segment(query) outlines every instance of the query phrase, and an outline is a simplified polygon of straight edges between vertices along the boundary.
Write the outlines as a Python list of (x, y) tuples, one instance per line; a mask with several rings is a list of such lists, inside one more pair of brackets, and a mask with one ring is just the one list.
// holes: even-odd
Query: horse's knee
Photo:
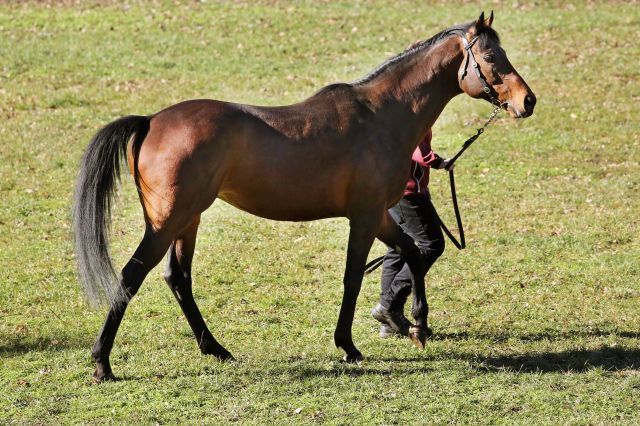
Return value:
[(180, 304), (184, 299), (186, 297), (192, 297), (191, 288), (192, 283), (190, 273), (183, 271), (182, 269), (172, 256), (170, 256), (164, 271), (163, 273), (163, 277), (165, 281)]
[(405, 261), (410, 262), (416, 259), (419, 259), (420, 255), (420, 250), (413, 240), (408, 238), (404, 241), (403, 241), (395, 247), (396, 252), (400, 254)]
[(440, 239), (436, 240), (433, 245), (432, 252), (436, 259), (441, 256), (444, 252), (445, 248), (445, 242), (444, 237)]
[(406, 244), (402, 246), (399, 245), (394, 248), (400, 254), (402, 258), (407, 264), (411, 270), (414, 275), (424, 268), (424, 264), (423, 257), (421, 251), (411, 239), (410, 243)]

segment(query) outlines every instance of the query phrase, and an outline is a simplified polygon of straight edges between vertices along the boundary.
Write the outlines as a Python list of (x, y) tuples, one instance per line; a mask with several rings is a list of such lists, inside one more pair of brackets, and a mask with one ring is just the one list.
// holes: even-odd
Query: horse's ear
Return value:
[(492, 25), (493, 20), (494, 16), (493, 10), (492, 10), (489, 17), (485, 22), (487, 26), (491, 27)]
[(480, 28), (485, 25), (484, 10), (480, 15), (475, 24), (476, 28)]

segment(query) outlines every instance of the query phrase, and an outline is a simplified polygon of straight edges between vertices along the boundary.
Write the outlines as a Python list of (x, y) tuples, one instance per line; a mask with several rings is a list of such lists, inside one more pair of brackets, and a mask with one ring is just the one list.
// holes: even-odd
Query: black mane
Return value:
[[(337, 83), (331, 84), (320, 89), (315, 95), (324, 94), (340, 88), (349, 87), (367, 83), (387, 70), (394, 65), (415, 54), (424, 50), (428, 49), (442, 41), (454, 35), (460, 36), (464, 36), (470, 27), (474, 25), (477, 21), (473, 21), (468, 23), (455, 25), (440, 32), (428, 39), (422, 41), (414, 45), (397, 55), (387, 60), (365, 76), (349, 83)], [(484, 25), (478, 30), (478, 44), (481, 49), (485, 48), (491, 40), (495, 40), (499, 45), (500, 41), (497, 32), (491, 27)]]
[[(454, 35), (464, 36), (470, 27), (475, 24), (475, 21), (469, 23), (456, 25), (448, 28), (440, 32), (428, 39), (424, 40), (389, 59), (380, 65), (367, 75), (351, 83), (352, 85), (356, 85), (366, 83), (378, 76), (394, 65), (402, 61), (406, 58), (429, 48)], [(480, 48), (485, 48), (490, 40), (496, 40), (499, 44), (499, 39), (498, 35), (494, 29), (488, 26), (481, 26), (479, 33), (479, 39), (478, 41)]]
[[(368, 82), (382, 73), (395, 64), (414, 54), (425, 50), (454, 35), (464, 36), (470, 27), (475, 24), (475, 20), (469, 23), (452, 26), (438, 33), (429, 39), (422, 41), (399, 54), (389, 59), (380, 65), (366, 76), (351, 83), (352, 85), (362, 84)], [(497, 32), (491, 27), (485, 25), (480, 28), (478, 34), (479, 38), (478, 42), (481, 49), (486, 47), (490, 40), (494, 40), (500, 42)]]
[(402, 61), (406, 58), (424, 50), (428, 49), (433, 46), (455, 34), (460, 35), (464, 35), (464, 30), (462, 26), (455, 26), (442, 31), (430, 38), (422, 41), (397, 55), (387, 60), (367, 75), (351, 83), (351, 84), (356, 85), (366, 83), (378, 76), (394, 65)]

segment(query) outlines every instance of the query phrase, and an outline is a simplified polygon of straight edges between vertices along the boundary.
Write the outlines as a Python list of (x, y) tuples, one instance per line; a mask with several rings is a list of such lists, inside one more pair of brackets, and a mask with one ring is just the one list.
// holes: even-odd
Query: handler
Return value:
[[(432, 203), (428, 189), (429, 169), (448, 169), (454, 166), (446, 159), (442, 158), (433, 152), (431, 148), (432, 131), (429, 130), (412, 155), (410, 178), (405, 188), (403, 197), (389, 212), (393, 219), (400, 225), (404, 232), (414, 239), (422, 255), (425, 276), (429, 269), (444, 251), (445, 243), (438, 216)], [(412, 275), (408, 266), (394, 248), (390, 247), (384, 258), (381, 280), (380, 303), (372, 309), (372, 316), (381, 323), (380, 336), (384, 338), (399, 335), (408, 336), (411, 323), (404, 315), (404, 306), (412, 289)]]

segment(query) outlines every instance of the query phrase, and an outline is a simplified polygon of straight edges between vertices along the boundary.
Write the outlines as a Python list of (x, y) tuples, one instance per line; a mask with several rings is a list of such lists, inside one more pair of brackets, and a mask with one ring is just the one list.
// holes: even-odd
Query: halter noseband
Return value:
[(486, 79), (482, 73), (473, 53), (472, 48), (479, 38), (479, 36), (475, 36), (470, 42), (465, 37), (461, 36), (462, 41), (467, 54), (465, 58), (464, 65), (460, 72), (460, 81), (462, 81), (466, 75), (469, 63), (470, 61), (475, 73), (482, 86), (483, 91), (489, 96), (491, 103), (497, 106), (501, 106), (501, 102), (493, 95), (492, 90)]

